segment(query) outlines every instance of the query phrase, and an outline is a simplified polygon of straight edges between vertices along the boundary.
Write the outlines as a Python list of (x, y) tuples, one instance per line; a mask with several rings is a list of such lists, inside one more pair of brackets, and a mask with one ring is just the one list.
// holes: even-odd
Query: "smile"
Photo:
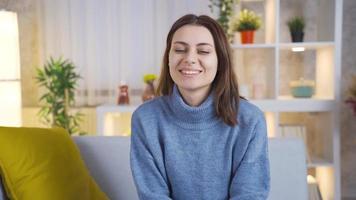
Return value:
[(184, 75), (189, 75), (187, 76), (192, 75), (196, 75), (202, 72), (202, 70), (191, 70), (183, 69), (178, 71)]

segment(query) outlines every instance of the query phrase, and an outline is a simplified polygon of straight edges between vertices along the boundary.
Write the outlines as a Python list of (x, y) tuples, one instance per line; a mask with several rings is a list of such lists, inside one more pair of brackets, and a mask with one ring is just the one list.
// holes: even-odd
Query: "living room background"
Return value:
[[(34, 79), (35, 73), (35, 67), (42, 65), (44, 55), (52, 54), (56, 56), (61, 54), (57, 45), (69, 45), (60, 41), (67, 38), (58, 39), (58, 40), (53, 39), (54, 44), (46, 44), (47, 47), (42, 46), (44, 39), (44, 35), (41, 18), (41, 6), (46, 6), (35, 0), (11, 0), (8, 4), (7, 9), (18, 12), (20, 37), (21, 66), (22, 86), (22, 100), (24, 108), (39, 107), (38, 103), (39, 91)], [(133, 38), (137, 38), (147, 33), (147, 37), (154, 36), (156, 41), (148, 40), (142, 52), (146, 52), (151, 57), (146, 59), (149, 65), (143, 65), (135, 56), (131, 55), (127, 59), (135, 58), (133, 62), (127, 65), (127, 67), (143, 67), (138, 73), (129, 73), (127, 81), (131, 87), (136, 88), (142, 87), (142, 75), (145, 73), (159, 73), (160, 55), (160, 50), (152, 51), (150, 44), (155, 42), (156, 48), (160, 48), (164, 43), (164, 38), (167, 27), (176, 17), (181, 15), (182, 11), (172, 12), (175, 10), (193, 9), (202, 5), (207, 5), (209, 1), (190, 1), (196, 3), (188, 6), (187, 1), (179, 1), (183, 3), (179, 6), (170, 2), (166, 4), (172, 11), (164, 14), (171, 16), (160, 22), (165, 25), (161, 27), (161, 31), (155, 30), (148, 26), (138, 34), (123, 33), (116, 27), (116, 31), (120, 34), (125, 34)], [(342, 196), (356, 198), (356, 174), (355, 170), (356, 157), (354, 156), (356, 152), (356, 127), (355, 118), (347, 105), (340, 101), (341, 111), (341, 142)], [(342, 70), (341, 91), (342, 97), (346, 97), (346, 91), (351, 82), (350, 74), (356, 74), (356, 59), (354, 55), (356, 48), (356, 39), (354, 36), (356, 32), (356, 1), (352, 0), (344, 0), (343, 11), (343, 37), (342, 60)], [(103, 69), (97, 66), (107, 65), (104, 61), (94, 59), (89, 55), (97, 55), (94, 51), (80, 57), (82, 58), (75, 62), (79, 67), (84, 66), (85, 62), (98, 63), (93, 67), (99, 71)], [(116, 76), (111, 77), (112, 81), (109, 85), (95, 85), (93, 88), (88, 85), (82, 87), (94, 89), (98, 87), (99, 89), (108, 87), (115, 90), (120, 83), (121, 79), (120, 74)], [(66, 9), (69, 1), (56, 1), (47, 1), (48, 7), (56, 8), (60, 4), (59, 8)], [(73, 12), (84, 12), (81, 8), (80, 1), (71, 1)], [(68, 50), (64, 57), (69, 57), (73, 53), (72, 49), (79, 48), (84, 48), (77, 46), (65, 46)], [(109, 97), (103, 100), (115, 101), (116, 95), (116, 91), (110, 91)], [(141, 17), (148, 16), (160, 18), (160, 16), (142, 12)], [(0, 0), (0, 9), (8, 2), (5, 0)], [(113, 68), (112, 74), (119, 73), (120, 68)], [(146, 8), (138, 8), (132, 7), (131, 9), (144, 11)], [(112, 60), (113, 66), (118, 65), (119, 61)], [(89, 100), (87, 104), (95, 104), (96, 101)], [(148, 8), (154, 5), (148, 3), (152, 1), (146, 1)], [(59, 18), (49, 19), (54, 21), (61, 20), (60, 14)], [(147, 28), (158, 32), (146, 32)], [(56, 31), (49, 26), (47, 31)], [(75, 35), (71, 36), (83, 39), (80, 35)], [(208, 8), (204, 7), (205, 12), (210, 12)], [(94, 9), (96, 4), (92, 4), (90, 8)], [(102, 6), (110, 7), (110, 3)], [(89, 71), (92, 75), (96, 75), (93, 71)], [(100, 8), (94, 11), (100, 13)], [(146, 41), (141, 38), (138, 42)], [(127, 51), (123, 47), (122, 52)], [(117, 55), (109, 55), (113, 58)], [(121, 77), (127, 77), (123, 73)], [(118, 13), (118, 15), (123, 15), (123, 13)], [(51, 48), (53, 53), (49, 53)], [(84, 49), (89, 51), (89, 47)], [(85, 30), (81, 30), (85, 34)], [(74, 30), (73, 34), (77, 34)], [(132, 47), (136, 48), (136, 44)], [(106, 52), (98, 52), (103, 54)], [(129, 39), (130, 42), (134, 40)]]

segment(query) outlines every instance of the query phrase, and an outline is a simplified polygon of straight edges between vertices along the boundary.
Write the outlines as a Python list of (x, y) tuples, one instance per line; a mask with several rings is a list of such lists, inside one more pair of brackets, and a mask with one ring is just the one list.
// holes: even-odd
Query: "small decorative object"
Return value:
[(232, 21), (232, 31), (235, 32), (240, 32), (241, 38), (241, 42), (242, 44), (246, 44), (253, 43), (254, 41), (254, 32), (258, 29), (259, 29), (262, 23), (260, 17), (258, 16), (252, 11), (245, 9), (241, 11), (239, 15), (234, 17)]
[(129, 100), (128, 85), (124, 84), (119, 86), (119, 91), (118, 104), (121, 105), (125, 104), (129, 104)]
[(303, 42), (304, 35), (304, 31), (305, 23), (303, 17), (295, 17), (291, 19), (287, 22), (291, 36), (292, 42)]
[(146, 86), (142, 95), (142, 100), (145, 101), (152, 99), (155, 97), (155, 89), (154, 82), (156, 78), (156, 75), (154, 74), (146, 74), (143, 79), (146, 84)]
[(305, 80), (302, 78), (301, 78), (297, 81), (291, 81), (290, 84), (291, 92), (294, 97), (301, 98), (311, 98), (314, 93), (315, 82), (311, 80)]
[(345, 102), (350, 105), (353, 110), (354, 115), (356, 116), (356, 75), (353, 75), (352, 78), (352, 82), (348, 90), (348, 97)]
[(39, 86), (45, 88), (45, 93), (40, 97), (40, 101), (46, 103), (42, 107), (38, 113), (42, 122), (47, 125), (53, 127), (57, 126), (62, 127), (67, 130), (69, 134), (77, 134), (81, 135), (85, 134), (80, 128), (79, 122), (81, 121), (82, 113), (78, 112), (72, 114), (69, 107), (74, 106), (75, 100), (75, 90), (77, 85), (77, 81), (81, 78), (80, 75), (75, 72), (75, 66), (71, 61), (67, 60), (63, 60), (62, 58), (54, 59), (51, 57), (44, 66), (43, 68), (37, 68), (37, 74), (36, 78)]

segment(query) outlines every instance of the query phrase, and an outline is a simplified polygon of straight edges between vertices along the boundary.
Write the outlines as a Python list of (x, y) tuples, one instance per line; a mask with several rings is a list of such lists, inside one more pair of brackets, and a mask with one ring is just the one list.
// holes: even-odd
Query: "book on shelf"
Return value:
[(306, 129), (305, 125), (299, 124), (280, 124), (280, 129), (281, 135), (282, 137), (291, 138), (298, 138), (302, 139), (305, 145), (305, 147), (306, 159), (307, 163), (311, 163), (311, 157), (308, 150), (307, 145), (307, 136)]

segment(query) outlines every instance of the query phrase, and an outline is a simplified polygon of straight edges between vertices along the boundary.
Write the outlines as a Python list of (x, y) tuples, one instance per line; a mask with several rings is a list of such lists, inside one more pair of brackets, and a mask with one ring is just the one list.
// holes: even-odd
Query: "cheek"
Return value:
[(170, 53), (169, 55), (168, 62), (170, 68), (177, 66), (179, 62), (181, 59), (179, 56), (175, 55)]
[(203, 65), (205, 66), (206, 70), (211, 72), (215, 72), (217, 71), (218, 63), (217, 57), (213, 56), (210, 57), (203, 60)]
[(178, 62), (176, 56), (175, 56), (171, 54), (169, 54), (168, 61), (169, 73), (174, 80), (175, 74), (175, 70), (174, 70), (177, 65)]

